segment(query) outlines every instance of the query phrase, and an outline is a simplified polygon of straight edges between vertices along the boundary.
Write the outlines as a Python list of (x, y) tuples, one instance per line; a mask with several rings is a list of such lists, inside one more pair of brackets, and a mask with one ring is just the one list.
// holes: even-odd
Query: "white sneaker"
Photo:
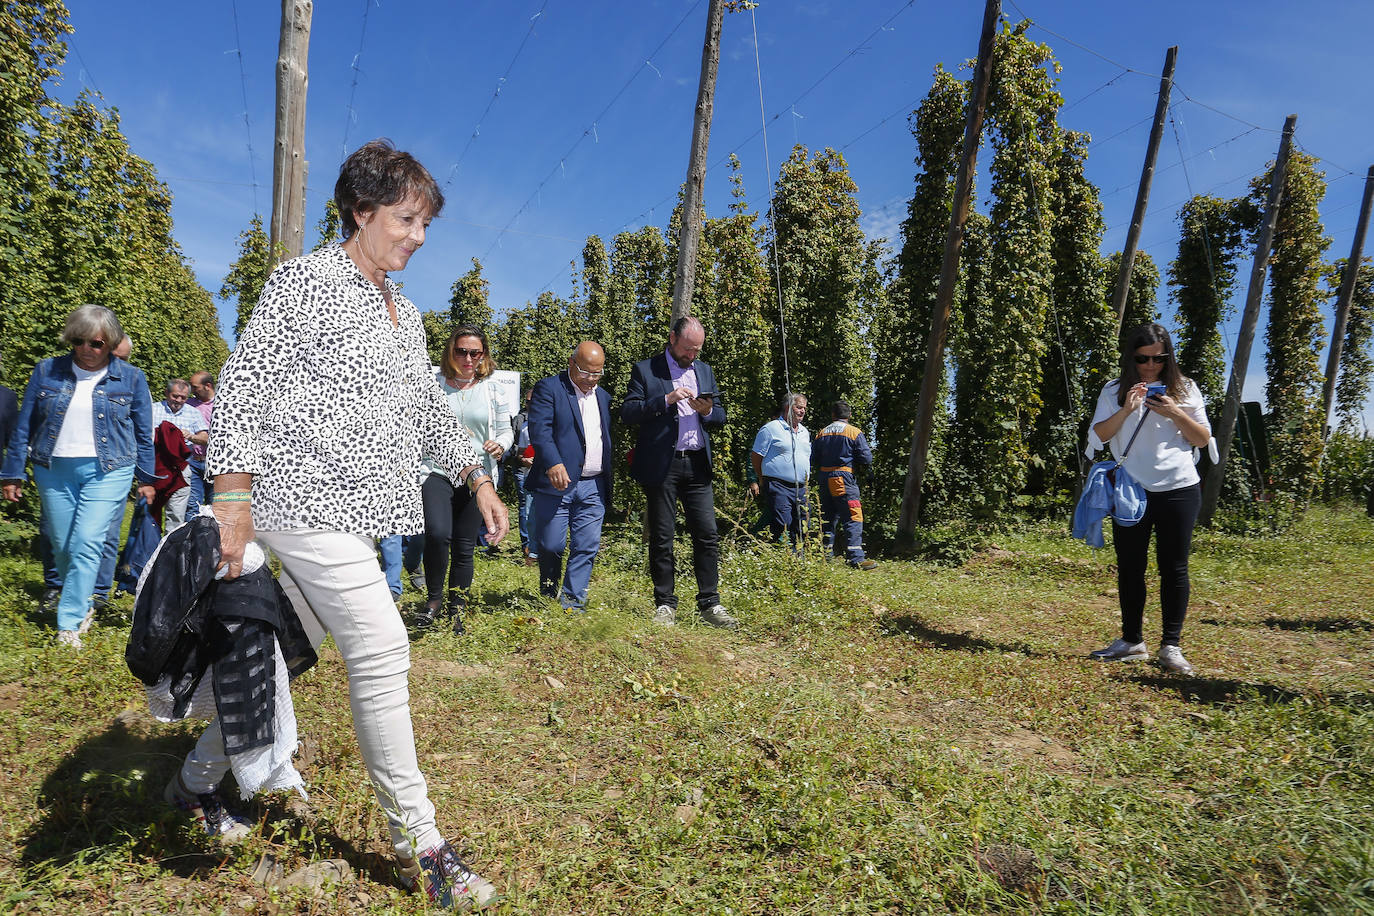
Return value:
[(1194, 674), (1194, 668), (1186, 659), (1177, 645), (1161, 645), (1157, 657), (1157, 663), (1166, 670), (1187, 676)]
[(93, 624), (96, 612), (95, 608), (91, 607), (76, 631), (78, 635), (83, 635), (89, 631)]
[(82, 643), (79, 632), (75, 630), (60, 630), (57, 635), (56, 639), (57, 643), (78, 650), (82, 648)]
[(657, 606), (652, 616), (652, 622), (662, 626), (673, 626), (675, 623), (675, 609), (668, 605), (665, 604)]
[(1090, 657), (1096, 660), (1105, 662), (1128, 661), (1134, 661), (1148, 659), (1148, 651), (1144, 643), (1129, 643), (1119, 638), (1105, 648), (1090, 652)]

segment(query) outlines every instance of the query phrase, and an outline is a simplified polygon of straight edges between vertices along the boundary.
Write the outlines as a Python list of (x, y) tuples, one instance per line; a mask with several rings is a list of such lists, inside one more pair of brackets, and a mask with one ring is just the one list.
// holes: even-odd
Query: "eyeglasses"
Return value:
[(598, 379), (604, 376), (604, 370), (592, 371), (586, 370), (578, 366), (574, 362), (573, 367), (579, 376), (589, 379)]
[(88, 346), (92, 349), (101, 350), (105, 348), (107, 343), (104, 339), (98, 338), (85, 339), (83, 338), (75, 338), (72, 342), (74, 347)]
[(1158, 365), (1164, 365), (1170, 358), (1170, 354), (1149, 355), (1137, 354), (1133, 357), (1136, 364), (1143, 365), (1152, 361)]
[(476, 360), (481, 358), (485, 355), (485, 351), (481, 349), (469, 349), (454, 347), (451, 351), (456, 358), (464, 358)]

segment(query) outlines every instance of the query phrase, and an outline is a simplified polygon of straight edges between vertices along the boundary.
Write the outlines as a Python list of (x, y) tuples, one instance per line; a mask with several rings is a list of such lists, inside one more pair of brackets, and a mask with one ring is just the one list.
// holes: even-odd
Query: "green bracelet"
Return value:
[(221, 502), (236, 501), (247, 502), (251, 500), (251, 491), (226, 491), (228, 492), (214, 494), (213, 502)]

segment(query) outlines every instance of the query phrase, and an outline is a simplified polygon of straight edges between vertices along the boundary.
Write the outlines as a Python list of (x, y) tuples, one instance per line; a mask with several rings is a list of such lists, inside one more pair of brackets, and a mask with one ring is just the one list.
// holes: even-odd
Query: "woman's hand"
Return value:
[(1149, 385), (1145, 382), (1139, 382), (1127, 391), (1126, 401), (1123, 406), (1131, 412), (1137, 410), (1146, 399), (1146, 392)]
[(487, 531), (486, 540), (490, 545), (497, 545), (509, 531), (509, 516), (507, 508), (497, 493), (494, 485), (488, 486), (485, 481), (477, 490), (474, 496)]
[(22, 491), (22, 483), (18, 482), (8, 482), (3, 485), (2, 491), (4, 500), (12, 502), (17, 502), (21, 499)]
[(1144, 403), (1148, 409), (1168, 419), (1177, 421), (1182, 409), (1169, 395), (1165, 394), (1145, 399)]
[(235, 579), (241, 574), (245, 547), (255, 536), (250, 503), (246, 501), (217, 501), (212, 503), (212, 511), (219, 527), (222, 567), (227, 565), (225, 579)]
[(494, 459), (499, 461), (504, 453), (504, 448), (496, 441), (488, 439), (483, 444), (484, 451)]
[(137, 495), (143, 499), (151, 507), (156, 497), (156, 490), (151, 484), (140, 484), (136, 489)]

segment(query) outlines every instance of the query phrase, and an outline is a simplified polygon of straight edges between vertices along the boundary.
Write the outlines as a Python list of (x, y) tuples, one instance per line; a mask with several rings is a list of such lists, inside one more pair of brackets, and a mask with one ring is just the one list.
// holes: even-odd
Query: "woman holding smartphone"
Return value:
[(1152, 530), (1159, 573), (1162, 630), (1157, 662), (1164, 669), (1187, 675), (1194, 671), (1180, 650), (1180, 638), (1190, 594), (1188, 565), (1192, 535), (1201, 503), (1201, 488), (1195, 449), (1208, 446), (1215, 462), (1215, 448), (1199, 388), (1177, 368), (1170, 334), (1159, 324), (1145, 324), (1130, 331), (1123, 339), (1121, 375), (1105, 385), (1100, 393), (1089, 436), (1089, 456), (1107, 442), (1126, 470), (1147, 492), (1145, 515), (1138, 524), (1126, 528), (1113, 521), (1113, 540), (1118, 566), (1118, 588), (1122, 622), (1121, 637), (1089, 655), (1099, 661), (1130, 661), (1148, 659), (1142, 628), (1146, 593), (1147, 553)]

